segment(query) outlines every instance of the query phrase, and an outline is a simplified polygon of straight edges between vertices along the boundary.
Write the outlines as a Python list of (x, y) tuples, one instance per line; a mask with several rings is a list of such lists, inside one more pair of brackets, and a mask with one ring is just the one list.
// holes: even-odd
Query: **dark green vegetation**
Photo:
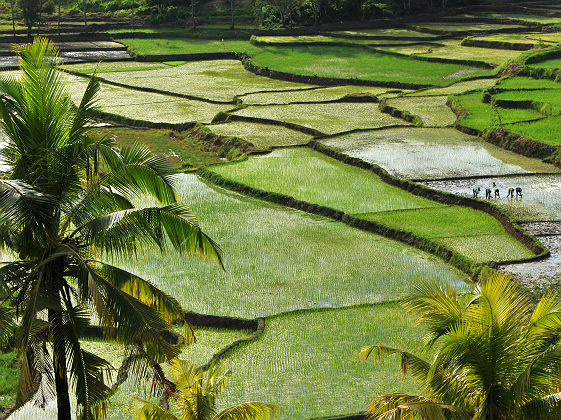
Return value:
[[(414, 31), (392, 18), (395, 28), (377, 28), (391, 21), (366, 21), (380, 5), (365, 7), (363, 28), (339, 26), (255, 34), (249, 26), (230, 31), (225, 16), (228, 6), (195, 4), (197, 31), (181, 27), (137, 28), (132, 35), (127, 27), (132, 10), (122, 9), (120, 27), (111, 30), (139, 55), (138, 60), (69, 64), (65, 68), (89, 76), (97, 68), (101, 82), (100, 103), (104, 121), (125, 125), (92, 129), (96, 140), (130, 148), (138, 141), (181, 172), (198, 168), (198, 174), (182, 174), (173, 180), (178, 202), (190, 205), (200, 225), (223, 249), (226, 269), (189, 258), (166, 245), (166, 253), (143, 243), (136, 254), (127, 251), (94, 257), (143, 278), (173, 298), (182, 309), (217, 316), (237, 316), (251, 320), (237, 331), (202, 327), (194, 331), (199, 341), (191, 346), (177, 345), (181, 358), (200, 366), (236, 340), (248, 340), (221, 356), (234, 371), (225, 395), (218, 400), (218, 410), (248, 399), (279, 405), (282, 419), (306, 420), (317, 416), (362, 412), (373, 395), (391, 392), (419, 392), (419, 386), (399, 372), (395, 359), (373, 367), (358, 360), (360, 346), (374, 341), (422, 353), (422, 332), (396, 303), (422, 278), (451, 283), (458, 293), (468, 290), (467, 273), (485, 278), (494, 270), (484, 264), (490, 261), (535, 258), (542, 250), (499, 210), (500, 206), (523, 218), (560, 218), (558, 191), (558, 175), (518, 177), (496, 179), (504, 198), (483, 203), (450, 195), (445, 197), (411, 182), (393, 178), (365, 163), (379, 164), (396, 176), (419, 179), (555, 171), (554, 165), (505, 151), (503, 146), (525, 154), (532, 146), (513, 137), (509, 144), (495, 140), (490, 129), (511, 128), (540, 140), (557, 135), (551, 127), (559, 119), (555, 59), (547, 49), (524, 54), (504, 43), (498, 49), (461, 45), (461, 32), (478, 32), (478, 38), (511, 37), (534, 45), (534, 35), (516, 21), (478, 22), (476, 17), (466, 14), (457, 21), (441, 19), (416, 25), (424, 32)], [(161, 388), (149, 397), (150, 388), (132, 377), (121, 383), (115, 381), (126, 351), (122, 343), (98, 339), (80, 339), (82, 350), (98, 355), (112, 364), (113, 377), (105, 384), (119, 386), (110, 399), (109, 419), (132, 418), (133, 395), (159, 404)], [(298, 14), (302, 6), (296, 3), (280, 12), (281, 5), (261, 4), (265, 26), (309, 22), (314, 13)], [(151, 12), (151, 19), (181, 19), (181, 24), (193, 23), (185, 4), (147, 4), (134, 2), (136, 18)], [(65, 74), (73, 101), (78, 105), (88, 82), (88, 78)], [(54, 404), (49, 403), (45, 412), (27, 404), (13, 419), (53, 417)], [(473, 185), (490, 186), (490, 180), (463, 180), (453, 192), (470, 195)], [(487, 131), (481, 138), (458, 132), (448, 102), (461, 119), (459, 129)], [(523, 185), (524, 200), (505, 199), (506, 186)], [(134, 204), (151, 207), (159, 204), (148, 194), (135, 194)], [(339, 15), (326, 15), (332, 5), (320, 4), (318, 21), (341, 20)], [(260, 195), (250, 188), (233, 188), (234, 180), (267, 191)], [(520, 30), (520, 33), (484, 35), (481, 30)], [(235, 20), (253, 18), (242, 16), (245, 5), (235, 3)], [(338, 133), (336, 137), (317, 138), (305, 148), (314, 133)], [(396, 3), (383, 13), (399, 14), (405, 5)], [(192, 54), (213, 53), (209, 55), (144, 57), (155, 54)], [(558, 34), (543, 31), (543, 43), (552, 42)], [(307, 205), (291, 209), (293, 196)], [(414, 3), (410, 14), (427, 7)], [(222, 8), (216, 15), (206, 14), (213, 8)], [(122, 291), (139, 297), (131, 287)], [(541, 201), (534, 207), (536, 188)], [(302, 147), (276, 150), (280, 145)], [(250, 194), (278, 204), (255, 200)], [(176, 333), (187, 334), (183, 328), (174, 327)], [(422, 90), (415, 85), (437, 85)], [(442, 35), (453, 30), (454, 39)], [(216, 184), (242, 192), (226, 191)], [(236, 162), (214, 165), (226, 159)], [(260, 336), (257, 325), (266, 326)]]
[(4, 411), (8, 405), (14, 401), (16, 397), (19, 380), (19, 370), (17, 366), (17, 353), (13, 350), (12, 352), (0, 353), (0, 412)]
[(364, 347), (360, 354), (364, 361), (373, 353), (373, 359), (394, 354), (401, 355), (401, 371), (410, 374), (423, 388), (421, 395), (397, 393), (385, 393), (375, 398), (368, 408), (368, 413), (375, 417), (400, 410), (402, 419), (407, 414), (417, 415), (425, 420), (440, 418), (465, 419), (475, 418), (498, 419), (547, 419), (556, 417), (561, 406), (558, 397), (558, 378), (561, 361), (556, 355), (559, 350), (557, 341), (551, 336), (561, 330), (561, 298), (556, 291), (547, 292), (535, 306), (532, 302), (530, 294), (518, 284), (503, 274), (496, 274), (475, 287), (469, 296), (459, 296), (452, 288), (421, 281), (413, 293), (405, 297), (404, 306), (417, 316), (418, 321), (427, 331), (427, 346), (436, 353), (431, 360), (411, 353), (409, 348), (378, 345)]
[(102, 128), (95, 130), (98, 137), (113, 139), (120, 147), (132, 147), (138, 144), (143, 144), (149, 147), (151, 151), (163, 157), (178, 170), (183, 170), (220, 162), (224, 158), (235, 158), (246, 152), (249, 146), (243, 141), (233, 137), (216, 138), (208, 130), (201, 126), (186, 131), (180, 132), (172, 130), (143, 128), (113, 127)]
[[(0, 183), (0, 245), (18, 257), (2, 265), (0, 289), (2, 302), (9, 301), (21, 315), (17, 332), (20, 375), (16, 405), (23, 405), (34, 395), (36, 375), (44, 375), (44, 386), (56, 395), (59, 419), (69, 419), (72, 410), (85, 420), (105, 415), (112, 391), (104, 377), (111, 366), (108, 361), (82, 348), (79, 340), (95, 312), (95, 319), (119, 341), (136, 347), (146, 363), (169, 360), (180, 352), (161, 335), (174, 321), (183, 320), (183, 313), (176, 300), (145, 280), (119, 268), (92, 258), (93, 254), (133, 252), (149, 244), (162, 250), (167, 246), (185, 254), (196, 254), (221, 263), (220, 251), (209, 237), (204, 234), (189, 211), (177, 202), (173, 183), (173, 170), (144, 146), (119, 149), (108, 139), (97, 141), (89, 135), (95, 112), (95, 97), (100, 87), (95, 77), (90, 80), (79, 106), (74, 106), (67, 92), (61, 89), (62, 81), (55, 57), (57, 51), (49, 40), (39, 38), (19, 52), (22, 77), (16, 81), (3, 79), (0, 105), (5, 141), (1, 153), (6, 168)], [(150, 194), (161, 205), (135, 209), (130, 200), (143, 194)], [(70, 391), (76, 396), (76, 409), (71, 408)], [(5, 321), (6, 313), (2, 311), (0, 321)]]
[(397, 187), (389, 185), (373, 174), (363, 169), (346, 165), (308, 149), (284, 149), (262, 157), (251, 158), (243, 162), (212, 167), (211, 170), (225, 177), (257, 189), (291, 196), (297, 199), (328, 207), (369, 220), (377, 221), (394, 228), (412, 232), (421, 237), (430, 238), (478, 262), (493, 260), (498, 261), (532, 257), (533, 253), (508, 234), (496, 219), (484, 213), (471, 209), (454, 206), (448, 206), (409, 193)]

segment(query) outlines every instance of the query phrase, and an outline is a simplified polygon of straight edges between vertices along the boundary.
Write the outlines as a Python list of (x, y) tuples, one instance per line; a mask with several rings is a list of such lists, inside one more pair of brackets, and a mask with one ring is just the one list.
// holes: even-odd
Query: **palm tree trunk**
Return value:
[(10, 1), (11, 9), (12, 22), (13, 30), (13, 34), (14, 38), (16, 35), (15, 22), (14, 5), (14, 1), (16, 0), (12, 0)]
[(53, 357), (53, 363), (57, 401), (58, 416), (58, 420), (71, 420), (71, 408), (69, 396), (69, 387), (68, 383), (66, 361), (63, 326), (62, 317), (62, 313), (49, 309), (48, 315), (49, 321), (52, 325)]

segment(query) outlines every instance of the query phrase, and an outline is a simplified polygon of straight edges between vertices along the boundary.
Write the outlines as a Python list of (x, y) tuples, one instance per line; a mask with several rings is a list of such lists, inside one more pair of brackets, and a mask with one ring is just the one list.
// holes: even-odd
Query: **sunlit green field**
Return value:
[[(389, 91), (396, 91), (395, 89), (367, 86), (346, 85), (344, 86), (324, 87), (302, 90), (298, 90), (279, 92), (272, 92), (254, 93), (245, 95), (240, 98), (244, 104), (283, 104), (309, 102), (331, 101), (341, 99), (348, 95), (359, 94), (368, 94), (374, 96), (382, 95)], [(407, 90), (399, 90), (405, 92), (410, 92)]]
[(233, 373), (221, 405), (233, 404), (243, 399), (269, 401), (280, 406), (283, 419), (305, 420), (314, 417), (362, 412), (368, 403), (378, 394), (392, 392), (415, 392), (417, 388), (412, 379), (401, 374), (398, 357), (383, 359), (380, 364), (371, 361), (364, 363), (359, 360), (360, 347), (367, 344), (383, 344), (405, 348), (414, 353), (422, 355), (422, 332), (398, 304), (384, 304), (343, 309), (295, 313), (267, 319), (267, 329), (260, 339), (237, 350), (226, 359)]
[(351, 78), (380, 81), (397, 81), (401, 82), (431, 85), (445, 85), (465, 77), (487, 74), (488, 70), (475, 67), (454, 64), (429, 62), (410, 59), (406, 57), (398, 57), (356, 48), (344, 47), (311, 47), (275, 48), (269, 47), (255, 54), (255, 62), (262, 66), (277, 70), (304, 75)]
[(464, 23), (458, 22), (423, 22), (421, 23), (415, 23), (414, 27), (421, 29), (426, 29), (444, 32), (465, 32), (467, 31), (474, 32), (504, 29), (518, 28), (522, 29), (525, 27), (521, 25), (509, 24), (483, 23), (468, 22)]
[(467, 115), (460, 120), (463, 125), (481, 130), (488, 127), (497, 126), (501, 123), (506, 124), (522, 121), (535, 120), (544, 116), (538, 112), (532, 109), (504, 108), (495, 108), (488, 103), (482, 103), (482, 92), (475, 92), (457, 96), (455, 98), (468, 113)]
[(280, 126), (275, 125), (259, 124), (236, 121), (224, 124), (215, 124), (208, 126), (214, 133), (226, 136), (236, 136), (250, 142), (258, 149), (267, 149), (273, 146), (286, 146), (302, 144), (308, 143), (312, 136)]
[(292, 123), (315, 129), (326, 134), (332, 134), (357, 129), (375, 128), (394, 125), (406, 125), (410, 123), (381, 112), (376, 103), (323, 103), (319, 104), (301, 104), (261, 106), (249, 106), (233, 113), (242, 116), (263, 118)]
[(380, 49), (407, 54), (412, 54), (429, 57), (437, 57), (451, 59), (473, 60), (486, 62), (495, 65), (501, 64), (508, 59), (513, 59), (519, 55), (520, 51), (460, 46), (461, 40), (438, 40), (435, 44), (431, 44), (404, 46), (397, 46), (383, 47)]
[[(101, 109), (107, 112), (121, 115), (129, 118), (157, 122), (180, 123), (196, 121), (205, 122), (210, 122), (218, 112), (228, 110), (232, 105), (220, 105), (185, 99), (167, 96), (160, 94), (137, 91), (101, 83), (101, 90), (98, 96)], [(73, 100), (78, 104), (81, 99), (87, 85), (87, 79), (75, 76), (65, 76)]]
[[(136, 258), (116, 259), (116, 263), (148, 278), (178, 299), (185, 309), (203, 313), (253, 318), (296, 309), (349, 306), (355, 304), (381, 302), (396, 299), (397, 294), (409, 290), (417, 277), (431, 278), (459, 283), (466, 277), (437, 258), (398, 242), (349, 227), (344, 224), (211, 188), (200, 181), (193, 175), (181, 175), (178, 186), (181, 202), (190, 205), (204, 230), (219, 243), (224, 252), (226, 271), (221, 270), (217, 265), (191, 258), (181, 257), (171, 251), (163, 255), (154, 250), (144, 250), (144, 254)], [(372, 261), (380, 261), (376, 269), (372, 271)]]
[(456, 120), (456, 115), (450, 110), (446, 104), (447, 100), (447, 96), (431, 96), (429, 97), (408, 97), (394, 98), (387, 101), (388, 105), (420, 117), (425, 127), (444, 127), (453, 126)]
[(270, 91), (294, 89), (309, 88), (309, 85), (281, 81), (259, 76), (245, 70), (239, 60), (214, 60), (208, 61), (190, 62), (182, 65), (151, 69), (126, 72), (114, 72), (101, 74), (105, 79), (134, 86), (145, 87), (202, 97), (208, 99), (224, 101), (232, 101), (234, 96), (259, 91)]
[[(387, 224), (395, 228), (408, 230), (402, 219), (402, 214), (409, 214), (411, 231), (422, 237), (430, 237), (478, 261), (498, 261), (532, 257), (533, 253), (507, 234), (497, 220), (482, 212), (455, 206), (447, 206), (412, 194), (383, 182), (371, 172), (346, 165), (308, 149), (280, 149), (266, 156), (254, 157), (240, 163), (216, 166), (211, 169), (225, 177), (262, 190), (289, 195), (297, 199), (329, 207), (372, 220), (387, 220)], [(470, 232), (482, 242), (492, 241), (492, 245), (485, 246), (485, 252), (479, 251), (477, 247), (463, 245), (463, 236), (457, 232), (458, 225)], [(431, 212), (441, 212), (448, 215), (444, 217)], [(477, 233), (482, 225), (486, 233)], [(428, 235), (426, 229), (433, 233)]]

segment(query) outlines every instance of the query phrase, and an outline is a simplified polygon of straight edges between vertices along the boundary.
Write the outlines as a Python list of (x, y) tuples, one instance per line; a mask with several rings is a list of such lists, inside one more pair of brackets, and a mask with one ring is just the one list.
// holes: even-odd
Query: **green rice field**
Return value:
[(470, 66), (455, 64), (427, 62), (355, 48), (345, 47), (293, 47), (284, 49), (269, 47), (255, 54), (254, 59), (256, 64), (276, 70), (304, 75), (314, 75), (326, 77), (356, 78), (365, 80), (386, 81), (392, 80), (401, 82), (431, 85), (444, 85), (469, 76), (477, 76), (487, 74), (488, 70)]
[[(509, 234), (496, 218), (473, 208), (437, 202), (386, 183), (374, 173), (329, 157), (306, 146), (312, 139), (345, 154), (382, 167), (392, 175), (463, 196), (471, 196), (474, 185), (485, 189), (495, 183), (503, 196), (489, 201), (517, 220), (561, 220), (561, 168), (502, 148), (455, 129), (458, 117), (451, 109), (466, 110), (459, 123), (478, 130), (500, 126), (561, 148), (561, 83), (518, 76), (514, 65), (505, 68), (508, 59), (520, 64), (522, 51), (462, 46), (465, 33), (478, 34), (471, 39), (545, 45), (561, 42), (561, 33), (550, 27), (539, 33), (508, 18), (547, 25), (561, 22), (561, 17), (514, 11), (496, 13), (486, 10), (461, 13), (462, 23), (439, 17), (428, 23), (405, 19), (393, 28), (376, 28), (394, 23), (394, 17), (368, 18), (349, 28), (335, 22), (309, 30), (255, 32), (242, 21), (234, 32), (222, 21), (196, 29), (177, 27), (138, 28), (139, 36), (123, 35), (131, 30), (125, 27), (110, 31), (138, 59), (67, 64), (63, 68), (87, 76), (95, 74), (124, 88), (102, 82), (98, 100), (101, 111), (147, 122), (152, 128), (101, 124), (93, 129), (94, 136), (112, 138), (120, 147), (143, 143), (179, 171), (175, 179), (178, 201), (192, 209), (203, 231), (217, 242), (224, 254), (224, 268), (174, 251), (144, 248), (136, 255), (102, 255), (105, 260), (145, 278), (176, 299), (185, 310), (202, 314), (265, 320), (264, 333), (226, 353), (222, 358), (232, 371), (224, 394), (217, 399), (218, 410), (243, 401), (264, 401), (279, 406), (281, 420), (310, 420), (362, 413), (373, 398), (381, 393), (421, 391), (409, 376), (402, 376), (397, 357), (363, 363), (358, 359), (362, 345), (386, 344), (431, 358), (423, 348), (424, 332), (398, 303), (421, 279), (450, 284), (459, 294), (471, 290), (469, 276), (437, 256), (402, 242), (361, 230), (337, 220), (275, 204), (222, 188), (196, 175), (195, 169), (203, 167), (222, 177), (268, 193), (282, 194), (312, 204), (329, 207), (366, 221), (377, 222), (398, 231), (395, 237), (402, 240), (407, 231), (482, 265), (536, 257), (533, 252)], [(181, 358), (203, 365), (228, 344), (254, 336), (254, 331), (197, 327), (197, 343), (181, 347)], [(151, 380), (128, 378), (111, 398), (108, 420), (134, 419), (133, 395), (159, 403), (159, 396), (150, 396)], [(17, 370), (14, 353), (0, 354), (0, 410), (14, 399)], [(106, 340), (82, 339), (81, 346), (108, 359), (114, 368), (111, 384), (126, 352), (122, 345)], [(44, 410), (29, 403), (12, 415), (9, 420), (56, 419), (56, 402), (49, 402)], [(235, 59), (200, 60), (189, 53), (245, 52), (257, 67), (251, 72)], [(78, 104), (89, 78), (63, 74), (73, 101)], [(495, 100), (534, 101), (534, 109), (503, 107), (481, 102), (487, 93)], [(419, 117), (423, 127), (379, 111), (383, 99), (389, 106)], [(230, 137), (246, 140), (255, 147), (225, 154), (224, 143), (238, 141)], [(197, 128), (179, 132), (168, 126), (148, 123), (177, 123), (198, 122)], [(561, 59), (550, 59), (530, 66), (548, 69), (561, 68)], [(521, 186), (523, 198), (505, 198), (507, 188)], [(152, 198), (138, 198), (136, 205), (158, 205)], [(290, 74), (267, 77), (260, 67)], [(481, 23), (481, 17), (505, 19), (500, 23)], [(445, 60), (474, 60), (476, 65), (456, 64)], [(294, 75), (339, 79), (303, 79)], [(519, 32), (488, 34), (500, 30)]]
[(380, 364), (371, 361), (364, 363), (359, 360), (360, 348), (366, 344), (382, 344), (404, 347), (415, 353), (422, 355), (422, 332), (396, 303), (342, 309), (301, 312), (274, 317), (267, 320), (268, 327), (262, 337), (255, 341), (235, 351), (225, 359), (233, 371), (231, 379), (221, 404), (228, 405), (244, 399), (269, 401), (280, 406), (283, 418), (302, 419), (337, 414), (341, 415), (361, 412), (374, 396), (384, 392), (414, 392), (417, 388), (409, 376), (405, 377), (400, 373), (398, 357), (385, 358)]
[(488, 127), (497, 126), (501, 123), (506, 124), (543, 118), (542, 114), (532, 109), (506, 108), (494, 108), (488, 103), (482, 103), (483, 92), (478, 91), (454, 97), (468, 113), (467, 115), (460, 120), (462, 125), (482, 130)]
[(406, 29), (397, 29), (394, 28), (390, 29), (361, 29), (353, 30), (335, 31), (331, 32), (334, 36), (339, 35), (364, 36), (362, 37), (378, 37), (415, 38), (434, 38), (434, 35), (428, 34), (422, 32), (414, 31)]
[[(375, 175), (368, 171), (346, 165), (308, 149), (282, 149), (261, 157), (254, 157), (240, 163), (215, 166), (211, 170), (225, 177), (262, 190), (289, 195), (297, 199), (333, 208), (373, 220), (384, 215), (395, 222), (387, 224), (398, 229), (403, 228), (401, 214), (408, 209), (415, 220), (411, 225), (411, 231), (422, 236), (426, 236), (425, 230), (418, 227), (424, 226), (434, 232), (450, 232), (446, 237), (434, 236), (435, 240), (444, 244), (477, 261), (498, 261), (530, 257), (534, 254), (505, 232), (499, 222), (490, 216), (476, 210), (444, 205), (406, 192), (383, 182)], [(469, 245), (471, 238), (466, 238), (466, 246), (462, 241), (462, 237), (455, 236), (455, 225), (459, 224), (474, 232), (486, 223), (495, 227), (500, 234), (492, 235), (490, 228), (486, 227), (487, 234), (473, 235), (483, 242), (491, 241), (492, 245), (486, 246), (484, 251), (480, 251), (475, 247)], [(424, 217), (423, 212), (427, 209), (449, 213), (449, 217)], [(469, 217), (462, 217), (464, 210)]]
[(251, 142), (257, 149), (267, 149), (273, 146), (289, 146), (303, 144), (309, 142), (311, 136), (303, 133), (280, 126), (275, 125), (259, 124), (240, 121), (226, 123), (209, 125), (209, 127), (213, 133), (226, 136), (234, 136), (242, 138), (247, 141)]
[(308, 85), (279, 81), (256, 75), (245, 70), (239, 60), (213, 60), (209, 61), (190, 62), (182, 65), (126, 72), (113, 72), (101, 74), (105, 79), (134, 86), (146, 87), (201, 97), (208, 99), (223, 101), (232, 101), (234, 96), (259, 91), (268, 91), (298, 89), (309, 87)]
[(483, 32), (492, 30), (505, 29), (518, 28), (522, 30), (525, 26), (512, 24), (500, 24), (492, 23), (494, 24), (469, 22), (465, 23), (461, 22), (423, 22), (421, 23), (415, 23), (414, 27), (422, 31), (423, 29), (437, 31), (445, 33), (448, 32)]
[(385, 130), (350, 134), (327, 139), (322, 142), (347, 154), (381, 166), (396, 176), (418, 179), (471, 176), (494, 174), (498, 175), (528, 172), (554, 172), (559, 171), (552, 165), (546, 164), (536, 159), (531, 159), (503, 149), (474, 137), (450, 128), (441, 129), (427, 128), (396, 128)]
[[(240, 97), (244, 104), (258, 105), (259, 104), (284, 104), (308, 102), (315, 102), (339, 100), (348, 95), (367, 94), (374, 96), (381, 96), (385, 94), (389, 91), (397, 91), (394, 89), (380, 87), (347, 85), (348, 86), (322, 87), (318, 88), (277, 92), (267, 92), (247, 94)], [(402, 92), (410, 92), (407, 90), (398, 90)]]
[(550, 69), (560, 69), (561, 67), (561, 59), (557, 58), (556, 59), (552, 59), (541, 61), (537, 63), (533, 63), (529, 65), (532, 67), (536, 67)]
[(394, 98), (387, 101), (388, 105), (420, 117), (424, 127), (444, 127), (453, 126), (456, 120), (456, 115), (447, 107), (447, 96), (411, 97), (407, 97)]
[(407, 93), (407, 96), (436, 96), (456, 94), (462, 93), (468, 91), (488, 88), (493, 86), (497, 83), (497, 79), (486, 78), (479, 79), (457, 82), (448, 86), (428, 89), (423, 89), (409, 93)]
[[(155, 250), (145, 250), (144, 255), (137, 258), (115, 258), (115, 263), (147, 278), (178, 299), (185, 309), (208, 314), (235, 316), (250, 318), (275, 314), (290, 310), (329, 307), (337, 307), (396, 300), (395, 290), (405, 291), (420, 277), (439, 279), (461, 285), (466, 277), (437, 258), (398, 242), (352, 228), (344, 224), (244, 197), (207, 186), (193, 175), (182, 175), (178, 181), (181, 202), (189, 205), (197, 216), (203, 229), (221, 245), (225, 255), (225, 272), (217, 266), (197, 259), (180, 257), (171, 251), (163, 255)], [(383, 261), (374, 272), (371, 268), (371, 261)], [(415, 200), (428, 201), (412, 196), (414, 206)]]
[(482, 61), (494, 65), (498, 65), (509, 59), (513, 59), (518, 56), (521, 52), (512, 50), (500, 49), (495, 49), (461, 46), (461, 40), (439, 40), (434, 44), (426, 44), (406, 46), (387, 46), (380, 48), (384, 50), (396, 52), (404, 54), (411, 54), (426, 57), (436, 57), (450, 59), (456, 59)]
[(232, 112), (236, 115), (268, 119), (287, 122), (315, 129), (326, 134), (330, 134), (357, 129), (375, 128), (394, 125), (408, 125), (404, 121), (393, 117), (378, 110), (378, 104), (372, 103), (325, 103), (317, 104), (302, 104), (259, 106), (251, 106)]
[[(103, 111), (120, 115), (128, 118), (137, 119), (153, 122), (159, 122), (180, 123), (196, 121), (205, 122), (210, 122), (218, 112), (228, 110), (232, 105), (214, 104), (146, 92), (137, 91), (105, 84), (101, 84), (101, 90), (99, 96), (99, 102)], [(87, 85), (88, 80), (80, 77), (67, 75), (65, 78), (69, 87), (72, 98), (76, 102), (80, 100)]]

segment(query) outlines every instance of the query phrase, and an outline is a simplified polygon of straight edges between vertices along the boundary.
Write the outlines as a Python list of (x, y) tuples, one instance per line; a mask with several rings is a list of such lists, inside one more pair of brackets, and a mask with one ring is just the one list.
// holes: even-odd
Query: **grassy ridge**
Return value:
[(398, 81), (408, 83), (414, 83), (440, 85), (448, 84), (465, 77), (485, 74), (489, 72), (479, 68), (456, 64), (430, 62), (414, 60), (405, 57), (382, 54), (363, 49), (344, 47), (311, 47), (275, 48), (269, 47), (255, 54), (254, 59), (257, 65), (280, 71), (304, 75), (327, 77), (352, 78), (379, 81)]
[[(201, 225), (222, 248), (226, 257), (226, 271), (222, 271), (218, 266), (195, 259), (183, 257), (171, 251), (163, 255), (155, 250), (145, 250), (142, 257), (115, 258), (116, 263), (151, 280), (178, 300), (186, 309), (203, 313), (251, 318), (269, 315), (289, 310), (323, 307), (335, 307), (392, 300), (396, 298), (396, 291), (405, 292), (414, 284), (416, 278), (433, 278), (442, 281), (462, 282), (467, 276), (437, 258), (401, 243), (349, 227), (342, 223), (250, 199), (239, 195), (219, 192), (198, 181), (194, 175), (182, 175), (178, 181), (180, 201), (191, 206)], [(372, 261), (379, 261), (376, 271), (372, 269)]]
[[(211, 170), (222, 176), (261, 190), (288, 195), (297, 199), (342, 211), (348, 214), (355, 214), (387, 212), (391, 227), (408, 231), (401, 225), (400, 212), (391, 213), (395, 210), (438, 208), (446, 217), (433, 215), (431, 219), (421, 212), (411, 212), (411, 232), (421, 237), (427, 236), (422, 226), (431, 230), (450, 232), (447, 236), (456, 238), (456, 225), (462, 225), (467, 231), (478, 232), (482, 224), (493, 226), (500, 235), (500, 241), (492, 240), (496, 245), (491, 252), (483, 254), (466, 249), (457, 241), (450, 245), (452, 249), (465, 252), (465, 256), (475, 259), (479, 262), (509, 260), (533, 257), (532, 252), (506, 233), (498, 221), (491, 216), (479, 211), (456, 206), (449, 206), (411, 194), (404, 190), (387, 184), (370, 172), (353, 166), (349, 166), (308, 149), (284, 149), (263, 157), (255, 157), (236, 164), (214, 166)], [(480, 241), (487, 241), (486, 235), (479, 234)], [(435, 238), (439, 243), (438, 234)]]

